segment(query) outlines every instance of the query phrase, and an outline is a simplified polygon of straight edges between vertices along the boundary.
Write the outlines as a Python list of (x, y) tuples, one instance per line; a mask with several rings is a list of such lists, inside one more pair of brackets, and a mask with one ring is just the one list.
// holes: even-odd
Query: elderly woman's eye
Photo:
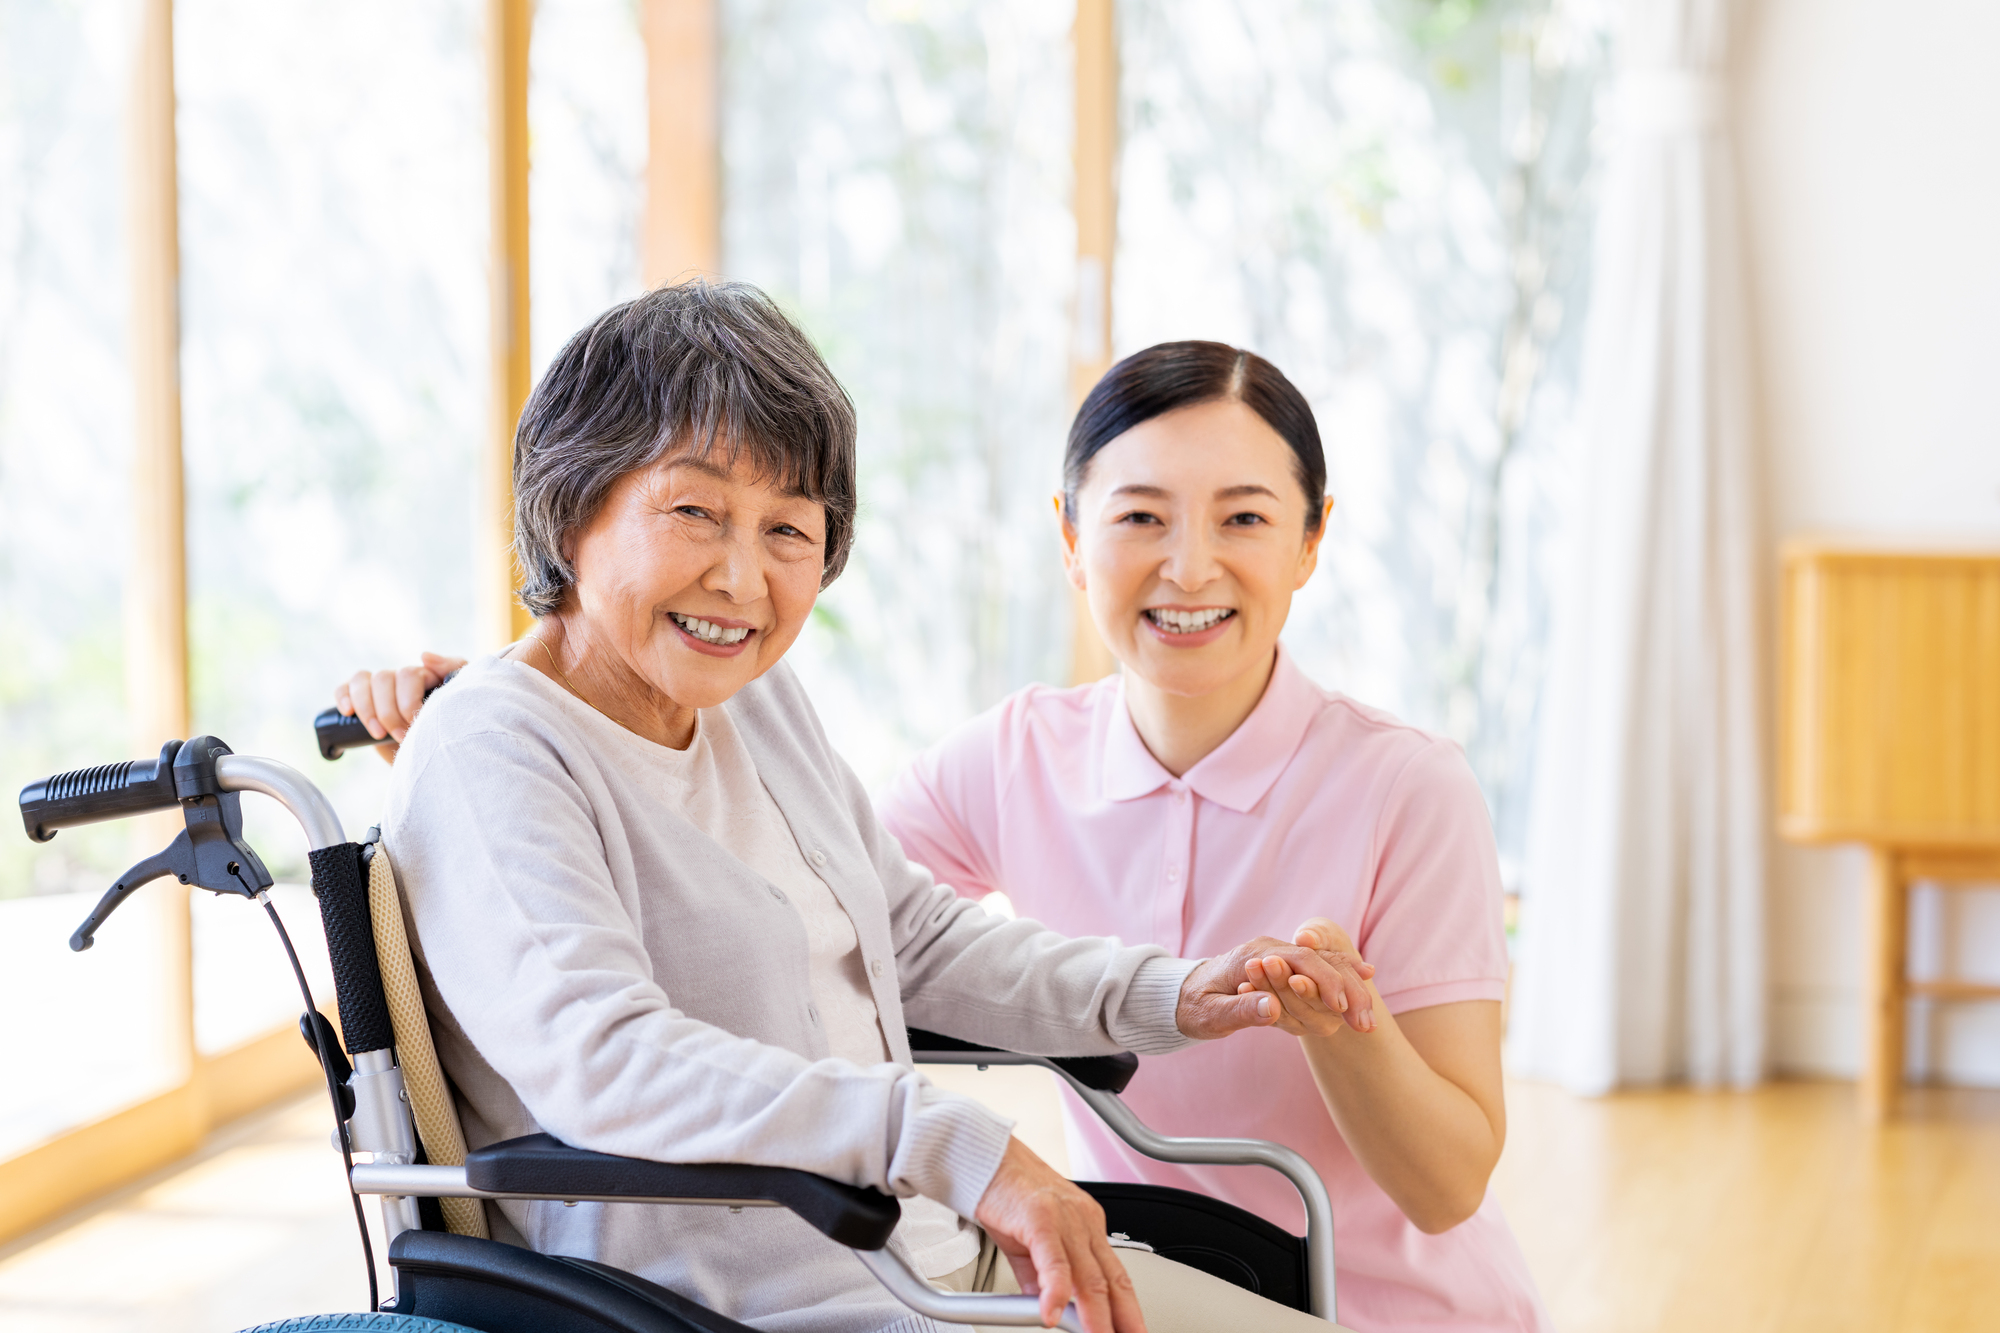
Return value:
[(681, 505), (676, 507), (675, 512), (686, 516), (703, 519), (710, 518), (709, 511), (702, 507), (694, 505)]

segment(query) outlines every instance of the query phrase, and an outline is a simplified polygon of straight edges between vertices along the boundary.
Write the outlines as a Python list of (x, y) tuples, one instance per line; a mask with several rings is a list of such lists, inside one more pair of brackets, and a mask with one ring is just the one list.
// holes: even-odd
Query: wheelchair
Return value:
[[(1031, 1296), (950, 1294), (930, 1286), (886, 1244), (901, 1215), (896, 1198), (798, 1170), (735, 1164), (674, 1164), (605, 1155), (535, 1134), (467, 1150), (422, 1004), (393, 869), (376, 833), (350, 841), (329, 802), (301, 773), (278, 761), (235, 753), (213, 736), (167, 742), (156, 759), (114, 763), (55, 775), (25, 787), (18, 801), (28, 836), (44, 843), (63, 828), (179, 808), (185, 826), (167, 849), (136, 864), (107, 891), (69, 941), (81, 952), (122, 901), (161, 877), (261, 903), (279, 935), (305, 1002), (300, 1029), (324, 1073), (368, 1272), (371, 1311), (279, 1321), (259, 1332), (482, 1333), (754, 1333), (749, 1327), (644, 1278), (588, 1259), (537, 1252), (490, 1238), (483, 1201), (504, 1199), (619, 1202), (682, 1206), (786, 1208), (852, 1253), (910, 1312), (942, 1323), (1040, 1327), (1039, 1303)], [(1160, 1161), (1262, 1165), (1285, 1174), (1303, 1198), (1309, 1228), (1302, 1238), (1228, 1203), (1178, 1189), (1126, 1183), (1079, 1182), (1105, 1209), (1109, 1231), (1278, 1302), (1333, 1321), (1335, 1297), (1331, 1203), (1321, 1179), (1299, 1153), (1270, 1141), (1165, 1137), (1145, 1126), (1118, 1097), (1139, 1067), (1136, 1055), (1060, 1058), (997, 1050), (914, 1029), (909, 1036), (916, 1064), (1037, 1065), (1052, 1071), (1133, 1148)], [(295, 950), (267, 893), (274, 880), (243, 835), (240, 801), (249, 791), (283, 804), (303, 829), (335, 984), (339, 1029), (317, 1010)], [(329, 710), (315, 721), (322, 756), (373, 743), (359, 723)], [(394, 1291), (382, 1300), (360, 1201), (378, 1199)], [(1059, 1327), (1082, 1333), (1074, 1304)]]

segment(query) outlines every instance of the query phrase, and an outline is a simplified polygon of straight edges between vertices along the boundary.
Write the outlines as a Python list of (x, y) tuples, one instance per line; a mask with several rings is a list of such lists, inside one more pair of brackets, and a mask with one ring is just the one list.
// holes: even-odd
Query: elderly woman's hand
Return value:
[(1023, 1293), (1039, 1297), (1044, 1326), (1054, 1326), (1068, 1302), (1074, 1300), (1087, 1333), (1145, 1333), (1145, 1324), (1131, 1280), (1107, 1240), (1105, 1212), (1093, 1197), (1056, 1172), (1017, 1139), (1010, 1139), (1005, 1156), (976, 1209), (976, 1219), (1008, 1260)]
[[(1343, 932), (1333, 926), (1334, 935), (1288, 944), (1263, 936), (1198, 965), (1183, 984), (1176, 1020), (1181, 1033), (1200, 1039), (1214, 1039), (1248, 1027), (1284, 1026), (1287, 1030), (1300, 1031), (1303, 1018), (1329, 1028), (1342, 1022), (1362, 1033), (1374, 1030), (1373, 995), (1366, 983), (1376, 970), (1357, 955)], [(1314, 924), (1333, 925), (1316, 917)]]
[(337, 685), (333, 702), (341, 713), (361, 719), (372, 737), (390, 742), (379, 747), (383, 760), (391, 762), (421, 707), (426, 693), (467, 664), (465, 659), (424, 652), (420, 664), (389, 670), (357, 671), (350, 681)]

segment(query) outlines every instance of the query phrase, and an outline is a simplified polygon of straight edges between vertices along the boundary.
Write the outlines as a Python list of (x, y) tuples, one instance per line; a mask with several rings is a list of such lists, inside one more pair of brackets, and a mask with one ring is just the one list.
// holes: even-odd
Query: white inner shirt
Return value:
[[(677, 812), (785, 894), (800, 914), (809, 940), (808, 990), (833, 1056), (862, 1064), (885, 1063), (892, 1059), (866, 977), (858, 938), (852, 921), (828, 885), (814, 871), (776, 803), (757, 774), (753, 758), (723, 708), (699, 709), (693, 740), (685, 752), (658, 747), (664, 781), (662, 795)], [(940, 1202), (917, 1195), (902, 1201), (902, 1219), (895, 1235), (919, 1273), (928, 1278), (950, 1274), (978, 1257), (978, 1229)]]

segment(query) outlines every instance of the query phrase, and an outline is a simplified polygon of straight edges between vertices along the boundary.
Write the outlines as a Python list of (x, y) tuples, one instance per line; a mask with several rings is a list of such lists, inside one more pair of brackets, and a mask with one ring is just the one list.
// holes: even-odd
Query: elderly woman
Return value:
[[(660, 1160), (749, 1162), (795, 1167), (902, 1196), (905, 1215), (894, 1242), (922, 1275), (951, 1290), (1038, 1292), (1048, 1323), (1074, 1297), (1091, 1333), (1326, 1326), (1148, 1253), (1112, 1251), (1096, 1203), (1034, 1156), (989, 1109), (935, 1088), (911, 1067), (905, 1022), (995, 1046), (1053, 1054), (1163, 1052), (1278, 1020), (1274, 996), (1245, 989), (1251, 963), (1300, 973), (1362, 1032), (1371, 1027), (1365, 963), (1264, 938), (1200, 963), (993, 917), (908, 862), (825, 737), (783, 656), (848, 552), (854, 508), (854, 419), (848, 399), (804, 336), (755, 289), (697, 283), (661, 290), (605, 314), (561, 351), (523, 413), (515, 456), (517, 548), (535, 631), (503, 654), (472, 664), (407, 733), (383, 832), (401, 872), (441, 1051), (475, 1144), (545, 1130), (582, 1147)], [(842, 1249), (787, 1213), (509, 1201), (495, 1229), (538, 1250), (588, 1257), (634, 1271), (761, 1328), (833, 1331), (918, 1328)]]

